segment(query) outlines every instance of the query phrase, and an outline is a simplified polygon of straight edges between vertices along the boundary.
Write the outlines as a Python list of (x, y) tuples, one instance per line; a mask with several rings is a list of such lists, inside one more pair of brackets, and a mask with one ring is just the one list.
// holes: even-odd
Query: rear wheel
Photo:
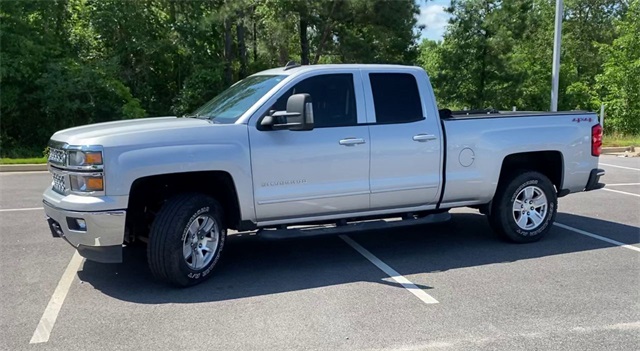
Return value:
[(518, 171), (512, 177), (499, 185), (492, 204), (489, 222), (496, 233), (504, 239), (518, 243), (522, 243), (538, 241), (548, 233), (555, 218), (557, 210), (557, 196), (554, 186), (546, 176), (538, 172), (530, 171)]
[(157, 215), (152, 225), (148, 247), (148, 261), (151, 272), (159, 280), (178, 286), (187, 286), (199, 283), (207, 279), (220, 258), (226, 238), (226, 228), (223, 221), (222, 207), (215, 199), (201, 194), (181, 194), (167, 201)]

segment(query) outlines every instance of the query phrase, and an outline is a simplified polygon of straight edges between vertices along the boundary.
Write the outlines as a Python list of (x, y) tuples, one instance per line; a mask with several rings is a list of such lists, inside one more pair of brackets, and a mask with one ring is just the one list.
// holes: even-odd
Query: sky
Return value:
[(426, 25), (426, 28), (422, 32), (421, 38), (425, 38), (433, 40), (441, 40), (450, 16), (443, 10), (450, 5), (450, 0), (436, 0), (432, 1), (422, 0), (416, 0), (416, 2), (420, 7), (420, 14), (418, 20), (418, 25)]

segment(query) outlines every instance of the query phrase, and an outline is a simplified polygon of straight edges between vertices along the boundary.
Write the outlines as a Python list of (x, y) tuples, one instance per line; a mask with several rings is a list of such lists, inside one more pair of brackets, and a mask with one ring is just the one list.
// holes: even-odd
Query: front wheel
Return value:
[(189, 286), (202, 282), (208, 277), (220, 258), (226, 240), (226, 229), (223, 219), (222, 207), (215, 199), (201, 194), (181, 194), (167, 201), (157, 215), (152, 225), (148, 247), (148, 261), (150, 269), (156, 279), (178, 286)]
[(496, 233), (503, 238), (513, 242), (522, 243), (538, 241), (548, 233), (555, 218), (557, 210), (557, 196), (554, 186), (546, 176), (538, 172), (530, 171), (520, 171), (512, 179), (500, 184), (493, 201), (489, 218), (489, 223)]

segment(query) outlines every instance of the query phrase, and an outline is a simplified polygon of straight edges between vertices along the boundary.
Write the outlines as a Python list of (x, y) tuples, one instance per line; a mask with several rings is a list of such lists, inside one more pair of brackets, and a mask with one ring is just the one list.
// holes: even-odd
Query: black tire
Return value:
[[(491, 211), (488, 217), (491, 227), (501, 238), (512, 242), (521, 243), (535, 242), (543, 238), (549, 231), (557, 213), (557, 194), (551, 181), (543, 174), (533, 171), (518, 171), (500, 182), (491, 206)], [(535, 197), (539, 193), (544, 194), (547, 205), (546, 210), (542, 216), (542, 207), (532, 208), (544, 200), (541, 196)], [(529, 204), (525, 199), (527, 190), (533, 190), (534, 198), (538, 203)], [(522, 212), (517, 211), (514, 206), (515, 201), (519, 201), (515, 206), (521, 208)]]
[[(170, 284), (182, 287), (194, 285), (202, 282), (211, 276), (211, 272), (219, 260), (225, 244), (227, 229), (224, 221), (223, 210), (220, 204), (213, 198), (198, 193), (191, 193), (176, 196), (167, 201), (158, 213), (151, 227), (149, 242), (147, 248), (147, 254), (149, 267), (154, 277), (159, 280)], [(187, 237), (189, 230), (189, 226), (195, 221), (200, 221), (204, 217), (214, 220), (218, 230), (213, 233), (213, 228), (209, 232), (198, 231), (198, 235), (216, 237), (218, 241), (209, 262), (199, 269), (192, 268), (183, 253), (183, 242), (191, 240)], [(198, 244), (196, 242), (193, 251)]]

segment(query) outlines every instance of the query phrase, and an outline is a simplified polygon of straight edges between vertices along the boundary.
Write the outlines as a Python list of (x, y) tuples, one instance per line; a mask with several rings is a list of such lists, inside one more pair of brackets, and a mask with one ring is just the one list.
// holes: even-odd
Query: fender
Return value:
[(253, 203), (253, 191), (250, 158), (246, 125), (236, 125), (238, 128), (224, 128), (227, 133), (223, 136), (215, 132), (215, 128), (204, 128), (212, 133), (208, 136), (213, 140), (208, 143), (193, 143), (173, 142), (173, 145), (153, 145), (155, 144), (105, 148), (105, 186), (109, 195), (129, 195), (131, 187), (135, 180), (145, 177), (166, 174), (203, 171), (225, 171), (231, 175), (236, 186), (242, 220), (255, 220), (255, 211)]

